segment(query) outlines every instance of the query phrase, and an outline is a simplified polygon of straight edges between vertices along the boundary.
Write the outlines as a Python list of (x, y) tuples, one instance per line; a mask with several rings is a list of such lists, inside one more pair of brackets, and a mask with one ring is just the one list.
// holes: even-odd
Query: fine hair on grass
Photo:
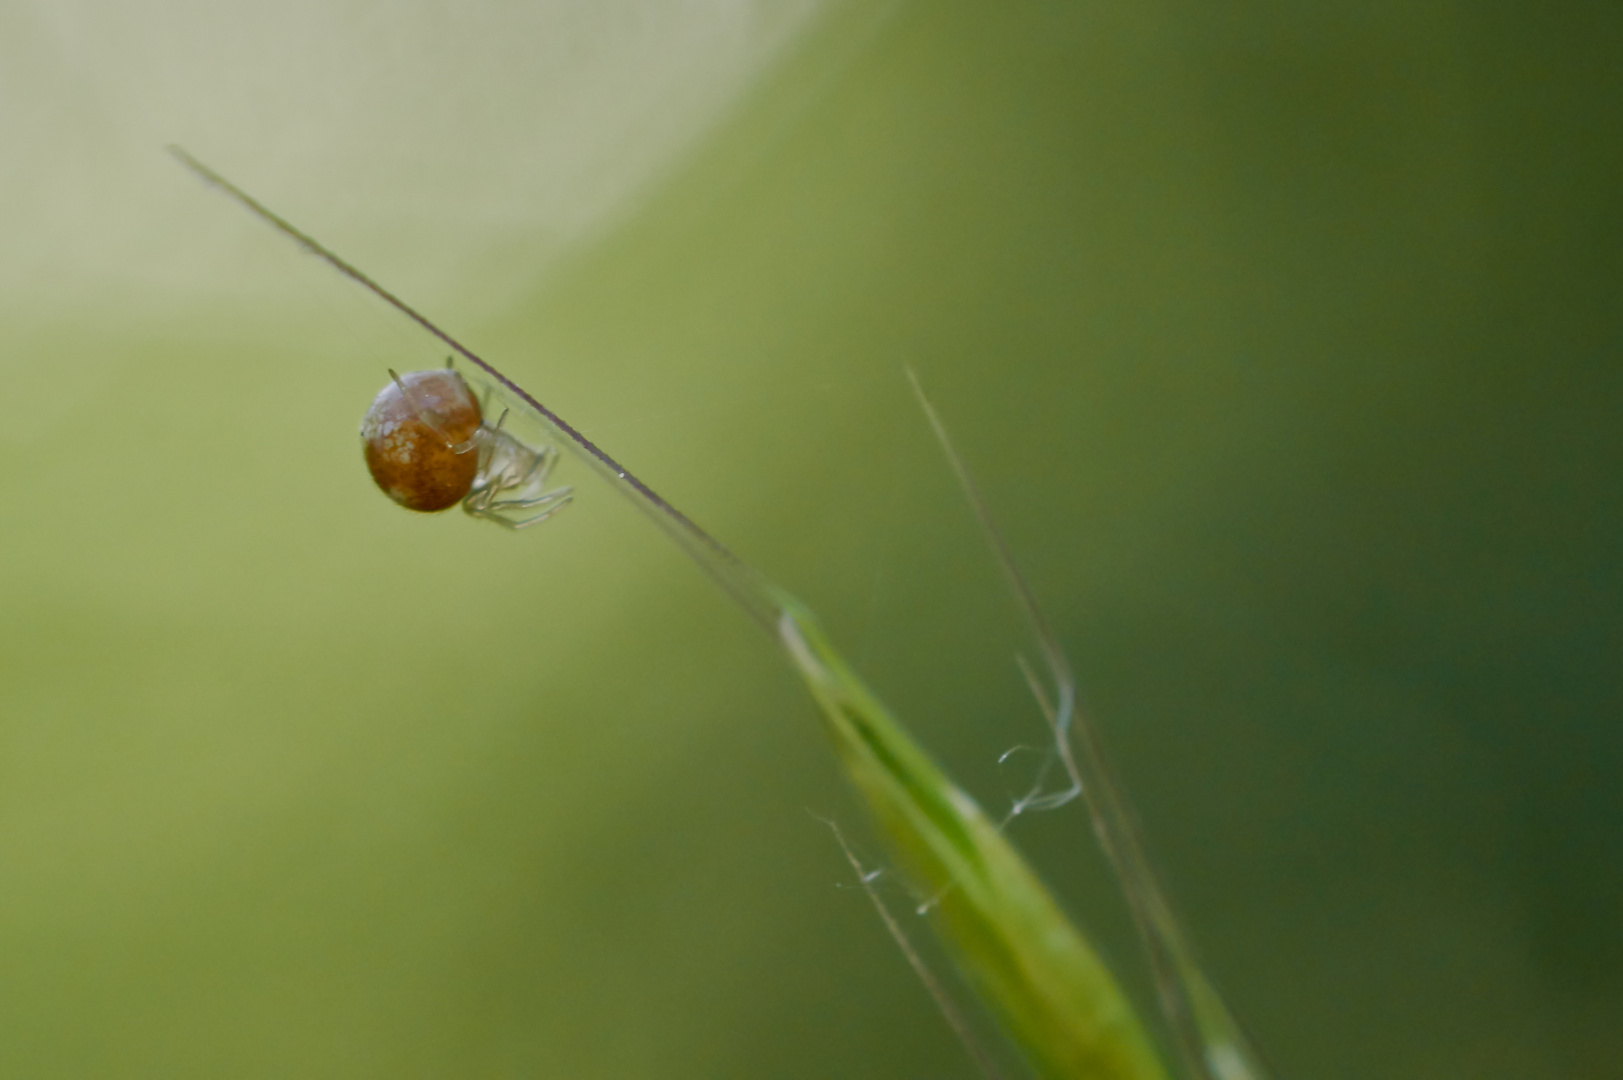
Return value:
[[(500, 387), (565, 449), (631, 500), (779, 645), (817, 703), (841, 767), (918, 895), (930, 897), (931, 922), (954, 962), (1038, 1076), (1055, 1080), (1161, 1080), (1168, 1074), (1146, 1028), (1109, 970), (1004, 834), (1004, 824), (1021, 813), (1055, 808), (1082, 796), (1145, 943), (1181, 1071), (1193, 1080), (1265, 1080), (1268, 1072), (1200, 967), (1153, 871), (1125, 797), (1106, 760), (1097, 730), (1077, 708), (1075, 681), (1068, 662), (937, 413), (909, 371), (917, 398), (1031, 627), (1050, 686), (1023, 657), (1019, 663), (1051, 731), (1053, 758), (1065, 771), (1066, 787), (1047, 792), (1040, 770), (1035, 786), (997, 823), (941, 770), (836, 651), (809, 609), (736, 555), (574, 427), (393, 293), (178, 147), (169, 150), (181, 163), (345, 276), (388, 303)], [(836, 838), (890, 933), (980, 1067), (990, 1077), (998, 1072), (939, 981), (930, 973), (873, 887), (873, 882), (836, 826)]]

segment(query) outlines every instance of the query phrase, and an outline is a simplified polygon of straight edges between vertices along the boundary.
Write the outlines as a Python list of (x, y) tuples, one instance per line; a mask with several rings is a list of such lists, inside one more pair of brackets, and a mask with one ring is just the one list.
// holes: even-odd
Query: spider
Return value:
[(399, 375), (390, 370), (391, 381), (380, 390), (359, 427), (366, 463), (375, 482), (392, 500), (413, 511), (438, 512), (460, 501), (466, 513), (515, 530), (537, 524), (563, 508), (573, 496), (571, 487), (543, 490), (559, 454), (555, 446), (531, 446), (503, 429), (506, 409), (493, 427), (484, 422), (484, 410), (460, 374), (451, 366)]

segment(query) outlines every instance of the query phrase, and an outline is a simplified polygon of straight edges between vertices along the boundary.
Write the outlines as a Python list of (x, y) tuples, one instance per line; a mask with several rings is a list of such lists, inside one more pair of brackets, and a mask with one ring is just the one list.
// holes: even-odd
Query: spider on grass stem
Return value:
[(391, 381), (382, 388), (365, 415), (360, 430), (366, 464), (376, 484), (397, 503), (414, 511), (438, 512), (460, 502), (468, 514), (515, 530), (537, 524), (561, 510), (573, 496), (569, 486), (545, 491), (546, 481), (559, 456), (556, 446), (531, 446), (504, 429), (505, 408), (493, 427), (484, 421), (489, 393), (483, 408), (459, 372), (449, 364), (446, 368), (409, 372), (402, 376), (390, 371)]

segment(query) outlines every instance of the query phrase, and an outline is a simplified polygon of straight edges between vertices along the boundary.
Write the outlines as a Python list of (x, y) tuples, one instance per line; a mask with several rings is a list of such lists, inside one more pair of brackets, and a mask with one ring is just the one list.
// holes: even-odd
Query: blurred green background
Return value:
[[(10, 3), (0, 10), (0, 493), (0, 1074), (10, 1077), (881, 1077), (974, 1075), (808, 809), (861, 830), (803, 693), (769, 644), (630, 507), (566, 462), (580, 505), (532, 534), (401, 512), (369, 486), (354, 429), (386, 369), (434, 366), (442, 351), (176, 166), (160, 149), (177, 141), (418, 304), (807, 602), (915, 731), (995, 811), (1025, 778), (997, 754), (1042, 735), (1012, 660), (1020, 627), (902, 376), (912, 364), (931, 390), (1065, 642), (1210, 969), (1285, 1077), (1623, 1077), (1623, 501), (1623, 10), (1610, 3), (1069, 3), (818, 5), (813, 0), (116, 6), (105, 2)], [(1135, 945), (1079, 808), (1017, 822), (1013, 833), (1140, 992)]]

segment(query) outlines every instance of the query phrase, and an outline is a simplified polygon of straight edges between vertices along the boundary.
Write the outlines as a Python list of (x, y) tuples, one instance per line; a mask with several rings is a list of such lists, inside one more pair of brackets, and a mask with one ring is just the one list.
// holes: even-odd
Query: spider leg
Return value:
[[(533, 446), (523, 443), (501, 429), (506, 417), (505, 411), (495, 427), (482, 429), (484, 440), (481, 463), (481, 481), (463, 500), (463, 510), (471, 516), (489, 519), (511, 530), (538, 524), (572, 501), (572, 488), (564, 487), (550, 491), (542, 490), (560, 455), (555, 446)], [(526, 511), (537, 511), (526, 516), (518, 516)]]
[(560, 453), (555, 446), (547, 445), (539, 449), (534, 463), (522, 481), (524, 487), (530, 490), (535, 490), (543, 487), (560, 457)]
[(545, 520), (562, 509), (571, 501), (571, 493), (568, 489), (564, 489), (559, 492), (552, 493), (558, 497), (555, 504), (530, 517), (518, 520), (502, 522), (511, 528), (516, 530), (537, 524)]
[(490, 509), (526, 509), (554, 502), (562, 503), (572, 498), (573, 491), (572, 487), (564, 487), (529, 498), (501, 499), (487, 501), (486, 506)]
[(496, 500), (502, 504), (531, 505), (533, 500), (544, 497), (549, 493), (542, 491), (560, 456), (558, 449), (550, 445), (530, 449), (531, 459), (527, 469), (508, 483), (493, 485), (496, 489), (495, 495), (512, 495), (512, 498)]
[[(572, 489), (562, 489), (531, 500), (493, 500), (488, 498), (480, 499), (478, 493), (470, 495), (463, 503), (464, 509), (469, 515), (496, 523), (506, 528), (515, 530), (536, 524), (555, 514), (572, 500)], [(529, 508), (544, 506), (538, 513), (522, 518), (508, 517), (508, 511)]]

